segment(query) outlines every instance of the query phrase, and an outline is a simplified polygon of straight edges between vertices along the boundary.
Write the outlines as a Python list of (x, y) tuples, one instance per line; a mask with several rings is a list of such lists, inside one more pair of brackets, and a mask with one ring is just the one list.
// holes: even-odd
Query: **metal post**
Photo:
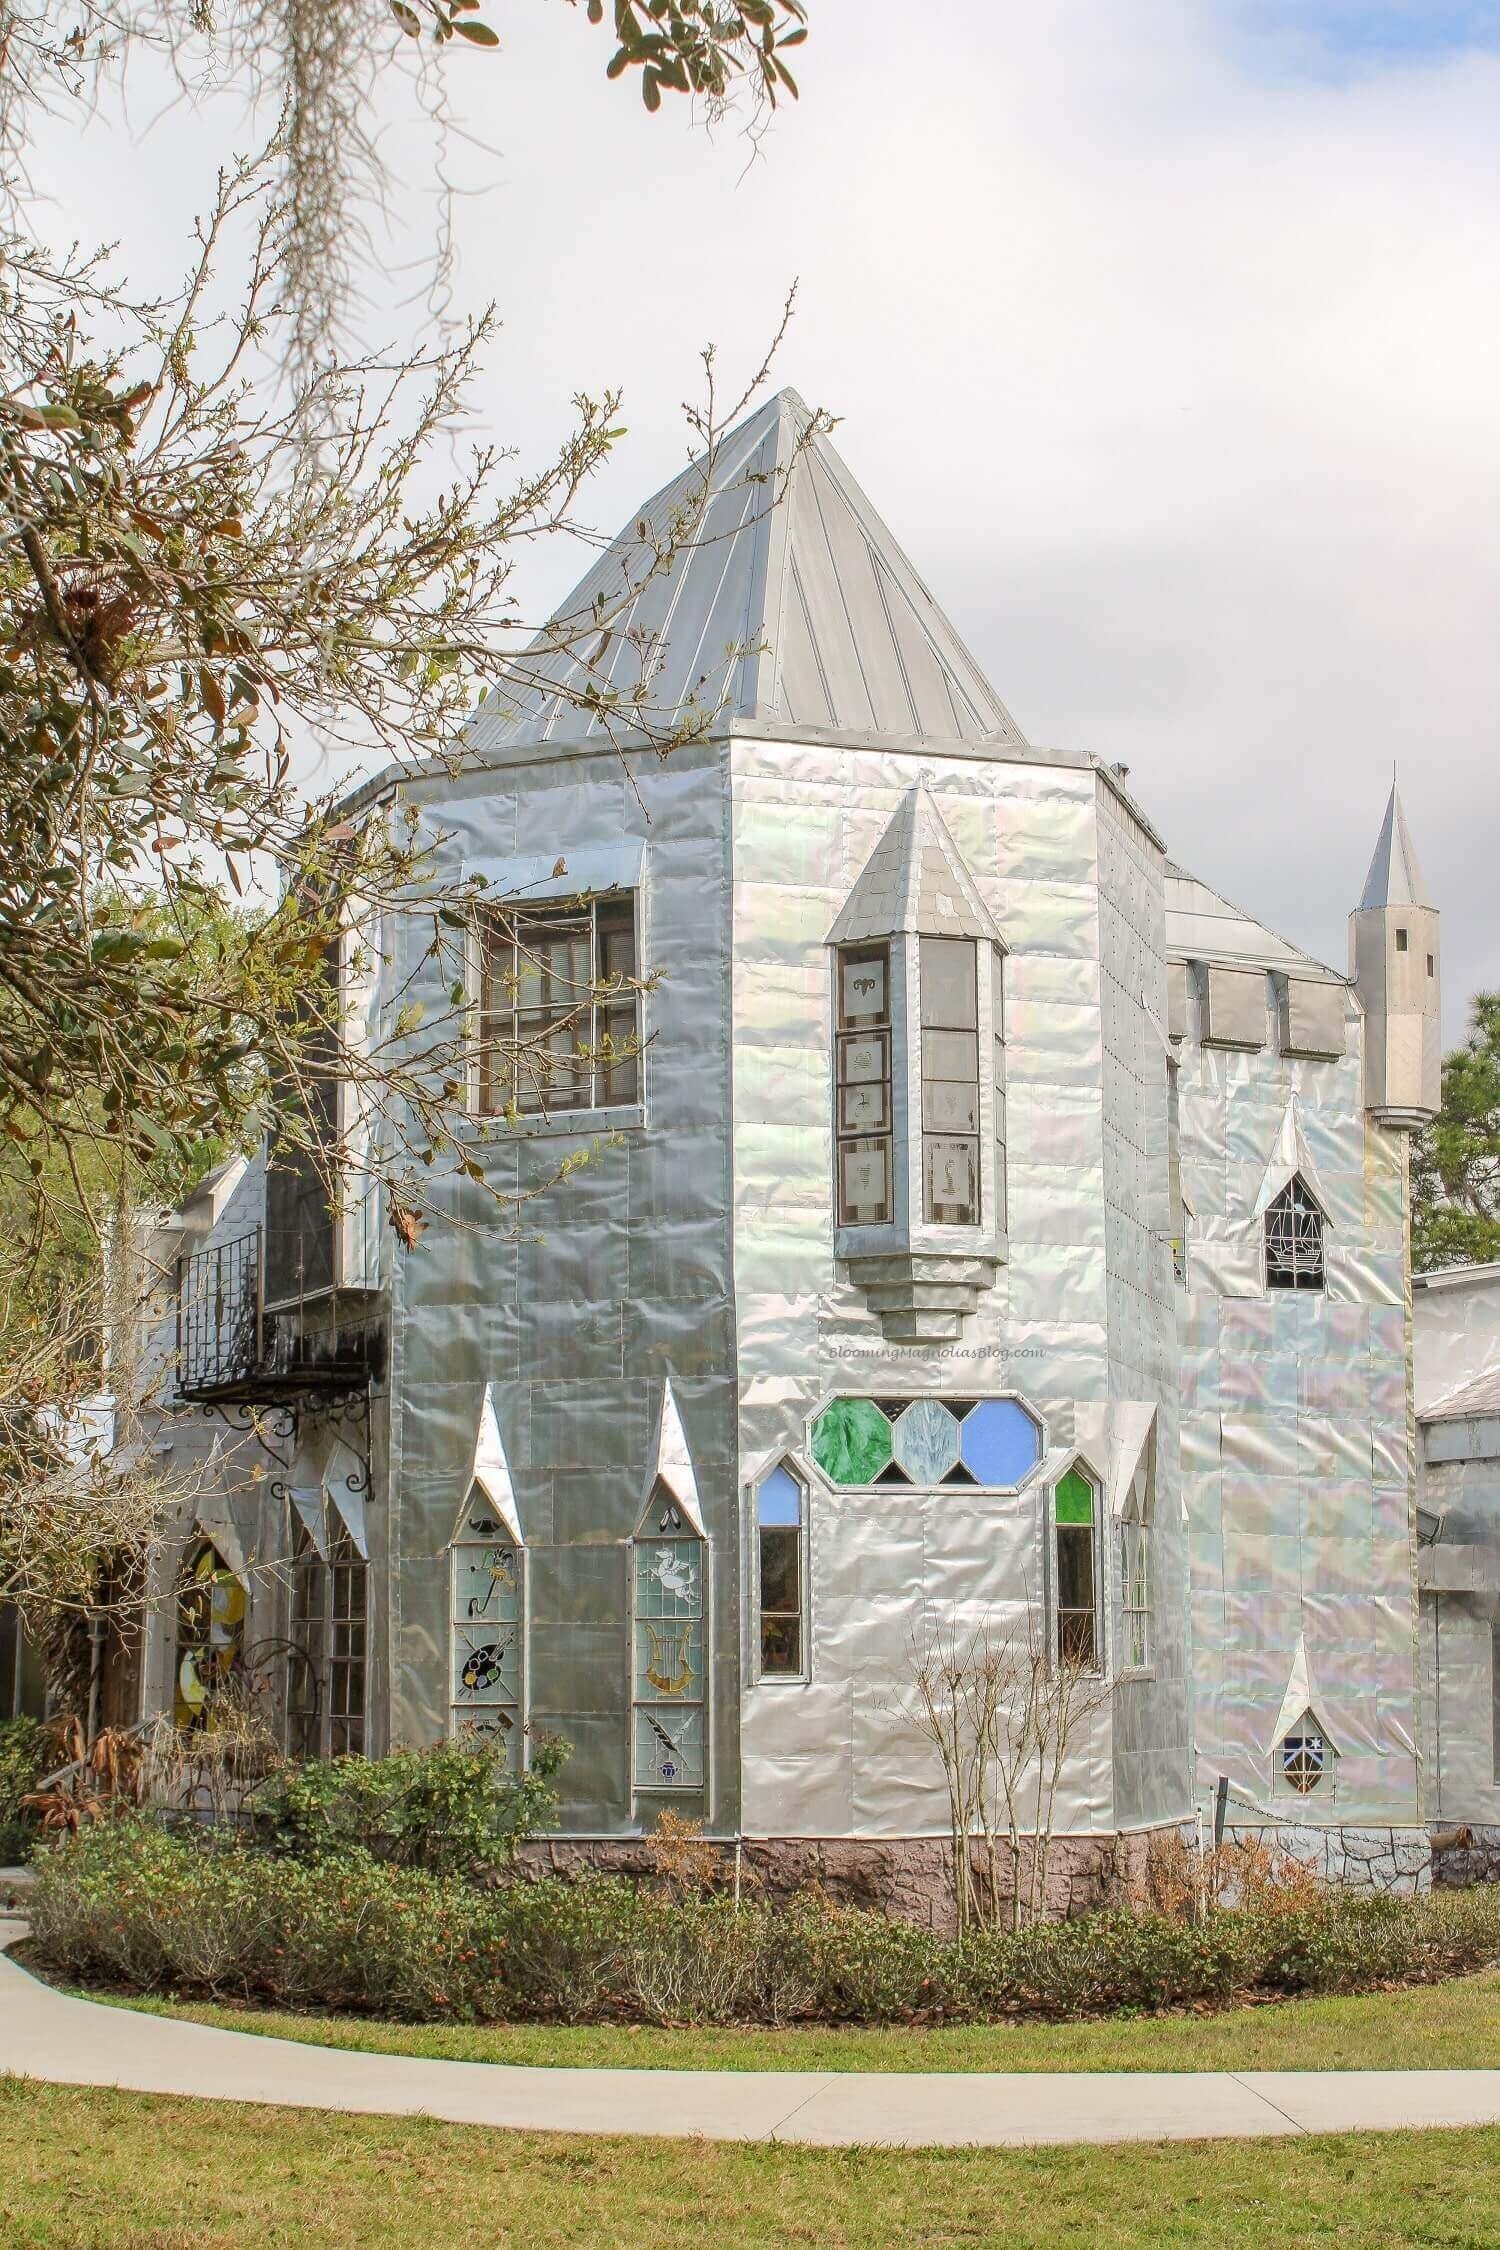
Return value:
[(1216, 1851), (1222, 1846), (1227, 1816), (1229, 1788), (1229, 1780), (1226, 1774), (1218, 1777), (1215, 1795), (1214, 1826), (1214, 1847)]

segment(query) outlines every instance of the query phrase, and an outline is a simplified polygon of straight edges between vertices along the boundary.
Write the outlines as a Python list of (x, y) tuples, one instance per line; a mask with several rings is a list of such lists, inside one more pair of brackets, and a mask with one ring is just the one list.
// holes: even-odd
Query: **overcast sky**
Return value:
[[(622, 384), (631, 437), (596, 493), (595, 518), (612, 527), (680, 465), (698, 346), (713, 338), (729, 373), (752, 365), (794, 275), (801, 309), (778, 376), (844, 418), (834, 440), (1031, 739), (1121, 760), (1176, 858), (1312, 951), (1339, 964), (1395, 763), (1430, 891), (1443, 912), (1448, 1034), (1458, 1035), (1470, 992), (1500, 976), (1500, 6), (1302, 0), (811, 0), (800, 107), (783, 112), (753, 160), (740, 134), (693, 129), (685, 109), (647, 119), (633, 90), (603, 83), (608, 38), (560, 0), (488, 0), (503, 52), (459, 56), (457, 106), (477, 140), (450, 153), (461, 183), (459, 302), (497, 301), (506, 323), (483, 406), (491, 432), (533, 454), (565, 427), (570, 392)], [(68, 232), (119, 234), (137, 269), (166, 253), (233, 127), (171, 118), (126, 143), (111, 107), (86, 136), (49, 140), (39, 183), (56, 194)], [(538, 613), (580, 573), (583, 558), (537, 552), (524, 587)], [(431, 167), (428, 141), (394, 109), (391, 146), (416, 196)], [(378, 332), (398, 324), (393, 298), (369, 313)]]

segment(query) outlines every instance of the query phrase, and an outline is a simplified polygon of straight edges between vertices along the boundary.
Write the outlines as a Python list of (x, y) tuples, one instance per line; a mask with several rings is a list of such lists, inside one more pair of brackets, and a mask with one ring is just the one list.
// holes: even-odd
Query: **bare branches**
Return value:
[(949, 1804), (955, 1898), (960, 1933), (982, 1926), (1019, 1928), (1047, 1913), (1052, 1840), (1068, 1762), (1111, 1699), (1112, 1685), (1100, 1674), (1052, 1651), (1044, 1614), (1031, 1602), (1006, 1626), (982, 1624), (965, 1633), (954, 1621), (936, 1627), (912, 1652), (906, 1722), (931, 1747), (941, 1766)]

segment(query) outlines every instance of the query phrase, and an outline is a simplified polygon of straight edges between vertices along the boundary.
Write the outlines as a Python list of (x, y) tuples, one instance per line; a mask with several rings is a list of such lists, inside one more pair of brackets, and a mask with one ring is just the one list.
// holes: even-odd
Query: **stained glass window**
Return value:
[(915, 1400), (896, 1398), (839, 1398), (830, 1402), (812, 1422), (810, 1442), (813, 1459), (830, 1482), (838, 1486), (901, 1485), (927, 1489), (954, 1484), (1005, 1490), (1019, 1486), (1041, 1458), (1041, 1428), (1034, 1416), (1014, 1399), (955, 1400), (929, 1397)]
[(632, 1547), (634, 1776), (637, 1789), (649, 1791), (700, 1790), (705, 1783), (705, 1545), (670, 1494), (659, 1486)]
[(228, 1683), (237, 1666), (243, 1646), (247, 1602), (246, 1589), (210, 1541), (200, 1541), (188, 1550), (178, 1580), (174, 1718), (179, 1729), (192, 1730), (213, 1725), (213, 1697)]
[(477, 1486), (470, 1495), (450, 1557), (450, 1721), (454, 1732), (461, 1728), (495, 1739), (512, 1771), (519, 1772), (524, 1762), (523, 1687), (524, 1641), (524, 1553)]
[(522, 1113), (551, 1112), (631, 1104), (639, 1101), (639, 999), (634, 898), (614, 896), (483, 917), (481, 927), (479, 1107), (487, 1111), (503, 1111), (513, 1102)]
[(1283, 1776), (1292, 1789), (1301, 1794), (1308, 1794), (1321, 1784), (1330, 1764), (1330, 1750), (1325, 1736), (1304, 1720), (1281, 1740), (1280, 1753)]
[(799, 1678), (805, 1675), (805, 1497), (801, 1481), (783, 1463), (772, 1470), (762, 1482), (757, 1494), (760, 1630), (760, 1672), (763, 1677)]
[(1323, 1213), (1296, 1174), (1265, 1209), (1266, 1278), (1268, 1288), (1323, 1289), (1325, 1280)]
[(1054, 1493), (1054, 1530), (1056, 1565), (1057, 1650), (1061, 1661), (1091, 1670), (1097, 1668), (1099, 1657), (1096, 1550), (1097, 1486), (1076, 1465), (1059, 1480)]
[(840, 1226), (884, 1224), (893, 1219), (891, 1021), (889, 945), (841, 948), (836, 957), (838, 1032), (837, 1038), (836, 1131), (837, 1194)]

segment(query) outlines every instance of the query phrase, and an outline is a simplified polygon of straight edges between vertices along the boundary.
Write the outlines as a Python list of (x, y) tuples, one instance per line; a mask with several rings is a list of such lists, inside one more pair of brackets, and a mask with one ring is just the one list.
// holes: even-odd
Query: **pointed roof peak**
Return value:
[(1376, 910), (1389, 906), (1431, 906), (1406, 820), (1395, 778), (1360, 902), (1360, 911)]
[(830, 932), (828, 943), (845, 944), (903, 933), (984, 939), (1004, 949), (1004, 942), (926, 783), (917, 783), (905, 794), (856, 880)]
[[(795, 390), (788, 386), (764, 401), (639, 509), (525, 653), (510, 660), (508, 685), (493, 692), (471, 722), (470, 740), (481, 752), (607, 738), (607, 720), (581, 706), (586, 692), (619, 699), (613, 724), (629, 727), (628, 699), (648, 674), (647, 704), (655, 720), (698, 709), (727, 729), (736, 719), (834, 732), (1025, 747), (1021, 732), (894, 538)], [(694, 512), (694, 528), (666, 569), (656, 565), (654, 541), (639, 536), (643, 520), (661, 537), (683, 509)]]

